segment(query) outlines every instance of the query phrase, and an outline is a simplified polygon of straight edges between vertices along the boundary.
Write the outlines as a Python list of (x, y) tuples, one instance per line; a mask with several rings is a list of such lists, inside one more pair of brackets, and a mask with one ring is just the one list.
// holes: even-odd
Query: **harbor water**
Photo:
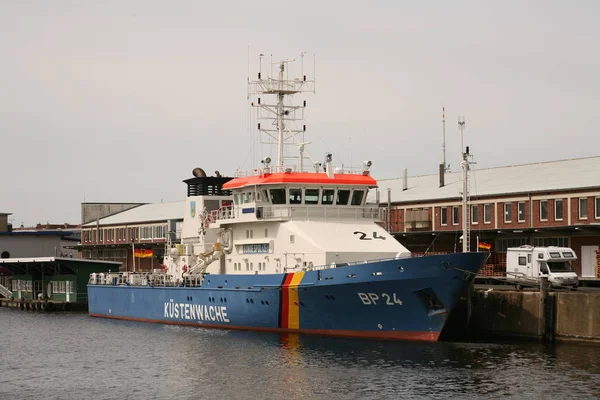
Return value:
[(0, 399), (278, 399), (315, 398), (319, 399), (518, 398), (598, 398), (600, 394), (600, 345), (576, 343), (549, 346), (528, 342), (493, 343), (428, 343), (361, 340), (204, 329), (92, 318), (84, 313), (37, 313), (0, 308), (0, 325), (3, 331), (0, 347), (2, 365), (0, 376)]

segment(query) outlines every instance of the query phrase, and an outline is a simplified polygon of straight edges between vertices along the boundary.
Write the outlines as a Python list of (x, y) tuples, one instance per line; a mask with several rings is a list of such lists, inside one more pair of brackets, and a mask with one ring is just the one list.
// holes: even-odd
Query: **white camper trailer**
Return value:
[(575, 253), (571, 248), (563, 247), (534, 247), (526, 245), (507, 249), (506, 270), (507, 281), (514, 281), (518, 287), (525, 283), (535, 283), (539, 282), (540, 277), (547, 277), (552, 286), (563, 286), (578, 287), (578, 278), (571, 266), (571, 261), (578, 259)]

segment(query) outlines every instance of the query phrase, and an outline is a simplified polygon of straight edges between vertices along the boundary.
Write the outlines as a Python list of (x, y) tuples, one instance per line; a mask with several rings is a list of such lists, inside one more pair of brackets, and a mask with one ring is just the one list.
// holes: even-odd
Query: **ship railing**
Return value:
[(90, 274), (89, 284), (95, 285), (116, 286), (180, 286), (180, 283), (174, 281), (173, 276), (160, 272), (143, 272), (139, 273), (127, 272), (121, 272), (117, 273), (94, 273)]
[(269, 207), (262, 207), (261, 219), (294, 219), (296, 218), (301, 219), (322, 218), (334, 220), (343, 220), (354, 219), (352, 220), (369, 219), (382, 220), (382, 213), (383, 209), (379, 207), (354, 207), (342, 206), (332, 207), (324, 206), (320, 207), (300, 206), (273, 206)]
[(221, 207), (217, 210), (211, 212), (211, 219), (213, 223), (216, 220), (224, 220), (231, 219), (235, 218), (233, 206), (224, 206), (222, 207)]
[[(260, 176), (266, 174), (285, 172), (289, 171), (293, 173), (301, 172), (306, 173), (326, 173), (322, 170), (315, 172), (315, 170), (310, 168), (303, 168), (303, 171), (300, 171), (297, 165), (285, 165), (281, 167), (277, 166), (262, 168), (257, 168), (250, 170), (238, 170), (234, 172), (234, 178), (241, 178), (253, 176)], [(349, 167), (346, 166), (342, 167), (334, 167), (334, 174), (361, 175), (369, 174), (370, 173), (363, 168), (357, 167)]]
[(383, 262), (385, 261), (396, 260), (400, 261), (404, 258), (391, 257), (386, 258), (373, 259), (358, 261), (339, 263), (334, 263), (322, 265), (314, 266), (307, 269), (312, 270), (324, 270), (341, 267), (359, 265), (364, 264), (368, 264), (378, 262)]
[(406, 258), (416, 258), (434, 255), (451, 254), (447, 252), (431, 253), (406, 253), (407, 257), (392, 257), (376, 259), (372, 259), (360, 261), (356, 261), (343, 263), (334, 263), (322, 265), (315, 266), (307, 268), (309, 270), (325, 270), (339, 267), (359, 265), (364, 264), (368, 264), (378, 262), (383, 262), (392, 260), (396, 260), (400, 262)]
[[(315, 207), (311, 206), (276, 206), (258, 207), (259, 211), (258, 219), (290, 219), (298, 218), (303, 219), (320, 218), (340, 220), (345, 220), (352, 219), (356, 220), (363, 219), (372, 219), (382, 221), (384, 220), (385, 209), (377, 206), (370, 207), (328, 206)], [(210, 212), (208, 222), (214, 222), (218, 220), (227, 220), (237, 218), (236, 211), (233, 206), (225, 206)]]

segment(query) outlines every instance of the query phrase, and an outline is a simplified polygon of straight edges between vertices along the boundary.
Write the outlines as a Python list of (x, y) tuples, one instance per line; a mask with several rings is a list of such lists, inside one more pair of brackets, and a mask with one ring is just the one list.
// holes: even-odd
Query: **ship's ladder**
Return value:
[(1, 284), (0, 282), (0, 295), (4, 296), (6, 298), (11, 298), (13, 294), (12, 291), (3, 285), (6, 282), (2, 282)]

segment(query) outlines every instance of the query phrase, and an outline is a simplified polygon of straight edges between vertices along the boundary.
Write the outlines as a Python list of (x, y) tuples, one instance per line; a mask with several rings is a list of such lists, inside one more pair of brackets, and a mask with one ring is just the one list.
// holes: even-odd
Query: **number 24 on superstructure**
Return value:
[(402, 305), (402, 300), (398, 299), (396, 293), (392, 293), (392, 296), (386, 293), (382, 293), (379, 295), (376, 293), (357, 293), (357, 294), (364, 305), (372, 305), (383, 304), (391, 306), (396, 305)]

